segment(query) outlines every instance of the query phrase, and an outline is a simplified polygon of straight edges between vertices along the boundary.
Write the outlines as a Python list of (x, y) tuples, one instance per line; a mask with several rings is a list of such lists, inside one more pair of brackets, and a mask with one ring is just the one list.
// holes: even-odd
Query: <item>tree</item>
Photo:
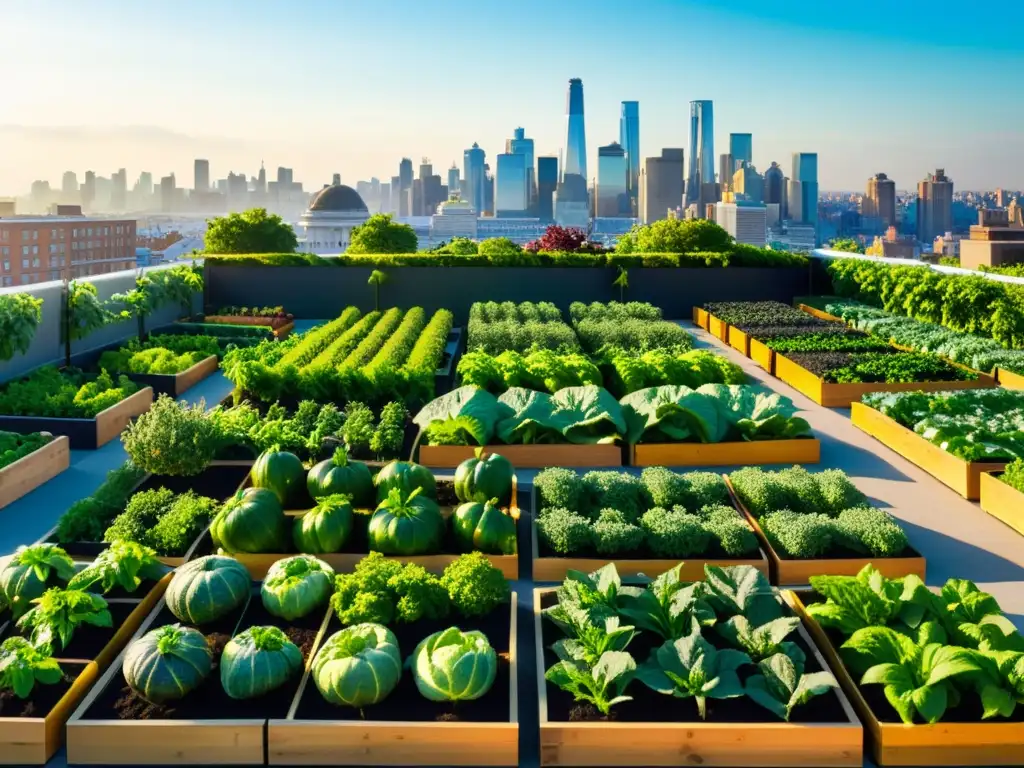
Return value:
[(857, 240), (848, 238), (842, 239), (834, 239), (828, 247), (832, 250), (851, 253), (863, 254), (864, 250), (863, 246)]
[(374, 286), (374, 299), (375, 305), (374, 310), (379, 312), (379, 296), (380, 286), (387, 281), (387, 277), (385, 273), (375, 268), (371, 273), (368, 280), (368, 284)]
[(549, 225), (541, 238), (528, 244), (524, 250), (531, 251), (568, 252), (577, 252), (591, 249), (586, 232), (579, 228)]
[(362, 224), (353, 228), (347, 253), (354, 254), (412, 254), (418, 251), (418, 239), (411, 226), (394, 222), (390, 214), (374, 214)]
[(685, 254), (697, 252), (725, 253), (730, 251), (733, 246), (733, 240), (726, 230), (710, 220), (696, 219), (665, 219), (646, 225), (637, 225), (620, 239), (616, 251), (622, 253), (672, 253)]
[(206, 254), (239, 254), (292, 253), (296, 251), (298, 242), (293, 228), (277, 215), (270, 215), (265, 208), (253, 208), (241, 213), (233, 213), (223, 217), (218, 217), (208, 220), (206, 233), (204, 238)]

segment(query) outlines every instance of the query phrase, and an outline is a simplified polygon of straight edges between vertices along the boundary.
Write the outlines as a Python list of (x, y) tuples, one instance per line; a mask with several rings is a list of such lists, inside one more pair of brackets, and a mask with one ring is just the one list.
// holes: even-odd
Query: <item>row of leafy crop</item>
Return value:
[(580, 345), (575, 333), (562, 319), (560, 311), (551, 303), (478, 302), (471, 305), (467, 329), (467, 349), (496, 355), (506, 351), (525, 353), (533, 349), (545, 349), (563, 352), (579, 352)]
[(831, 674), (818, 666), (811, 648), (795, 634), (801, 620), (789, 615), (763, 575), (749, 566), (707, 567), (704, 582), (683, 583), (679, 566), (663, 574), (645, 588), (623, 586), (613, 564), (590, 574), (572, 572), (554, 594), (554, 603), (544, 606), (543, 642), (548, 688), (548, 717), (553, 720), (602, 721), (615, 716), (634, 721), (715, 722), (828, 721), (832, 711), (841, 706), (832, 689), (839, 687)]
[(890, 580), (869, 565), (857, 576), (811, 576), (811, 584), (820, 600), (807, 605), (807, 613), (822, 626), (877, 717), (883, 722), (897, 719), (907, 724), (928, 723), (1020, 720), (1017, 712), (1024, 676), (1021, 662), (1024, 640), (992, 595), (981, 591), (972, 581), (950, 578), (938, 593), (931, 591), (917, 575)]
[(949, 392), (872, 393), (861, 398), (864, 404), (877, 410), (942, 449), (966, 461), (1011, 461), (1024, 458), (1024, 392), (999, 388)]
[(0, 431), (0, 470), (27, 456), (49, 444), (53, 439), (52, 435), (41, 433), (20, 434), (6, 431)]
[(452, 326), (452, 313), (440, 309), (428, 320), (423, 309), (416, 307), (404, 313), (395, 308), (362, 316), (356, 308), (350, 306), (336, 319), (282, 344), (265, 342), (250, 350), (238, 350), (226, 356), (224, 363), (225, 374), (238, 389), (255, 399), (266, 402), (305, 398), (323, 401), (363, 400), (375, 403), (393, 399), (422, 403), (434, 395), (434, 375), (442, 362), (447, 338)]
[(1003, 283), (981, 277), (943, 274), (922, 266), (896, 266), (865, 259), (836, 259), (828, 265), (835, 294), (882, 308), (895, 314), (942, 326), (954, 331), (990, 337), (1007, 349), (1024, 349), (1024, 289), (1016, 285)]
[(115, 379), (105, 371), (93, 375), (74, 368), (57, 369), (53, 366), (43, 366), (22, 379), (10, 382), (0, 388), (0, 415), (76, 418), (92, 418), (102, 411), (120, 402), (141, 388), (122, 374)]
[(640, 354), (652, 350), (661, 350), (678, 353), (692, 349), (693, 338), (679, 324), (663, 319), (661, 309), (646, 303), (636, 302), (621, 303), (613, 301), (606, 304), (574, 302), (569, 308), (573, 326), (585, 351), (598, 355), (611, 352)]
[(939, 324), (921, 321), (858, 302), (842, 301), (825, 303), (825, 311), (841, 318), (856, 328), (889, 340), (895, 344), (922, 352), (937, 354), (976, 370), (990, 373), (996, 367), (1024, 374), (1024, 350), (1007, 350), (992, 338), (951, 330)]
[(652, 387), (634, 392), (618, 400), (606, 390), (593, 385), (561, 389), (552, 395), (522, 388), (511, 388), (498, 397), (480, 388), (464, 386), (429, 402), (412, 420), (424, 432), (427, 445), (467, 445), (553, 443), (594, 444), (598, 443), (683, 442), (713, 443), (750, 440), (787, 439), (808, 436), (811, 429), (805, 420), (796, 416), (792, 402), (777, 393), (769, 394), (755, 387), (709, 383), (694, 390), (684, 386)]
[(222, 355), (221, 346), (216, 338), (202, 335), (160, 335), (150, 335), (144, 343), (134, 339), (117, 349), (103, 352), (97, 364), (98, 368), (114, 374), (159, 374), (172, 375), (181, 373), (209, 357)]

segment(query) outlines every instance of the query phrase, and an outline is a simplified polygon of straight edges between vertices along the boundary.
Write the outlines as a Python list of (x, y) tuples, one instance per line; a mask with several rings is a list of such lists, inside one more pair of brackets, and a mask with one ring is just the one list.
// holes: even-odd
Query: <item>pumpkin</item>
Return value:
[(251, 469), (250, 476), (253, 487), (266, 489), (272, 491), (283, 506), (294, 496), (294, 490), (298, 488), (305, 474), (305, 470), (299, 457), (292, 453), (282, 451), (276, 446), (270, 450), (263, 452), (255, 461)]
[(316, 464), (307, 474), (307, 488), (311, 497), (317, 499), (336, 494), (344, 494), (349, 496), (355, 507), (366, 507), (372, 505), (374, 497), (372, 476), (367, 464), (357, 461), (350, 461), (344, 447), (339, 447), (330, 459)]
[(307, 555), (300, 555), (276, 561), (268, 570), (261, 587), (261, 596), (264, 607), (272, 615), (291, 621), (305, 616), (327, 601), (334, 590), (334, 571), (329, 565), (314, 557)]
[(42, 595), (49, 588), (66, 584), (75, 574), (75, 565), (63, 548), (45, 544), (37, 544), (30, 546), (21, 546), (0, 570), (0, 614), (8, 605), (16, 619), (32, 607), (31, 602)]
[(422, 495), (422, 489), (418, 487), (405, 496), (399, 488), (393, 488), (386, 499), (380, 503), (370, 519), (368, 530), (369, 550), (392, 555), (411, 555), (436, 553), (441, 547), (445, 526), (440, 509), (436, 502)]
[(127, 683), (134, 691), (148, 701), (157, 704), (181, 699), (200, 685), (209, 676), (212, 666), (212, 655), (204, 635), (195, 629), (175, 624), (161, 627), (151, 631), (131, 644), (125, 654), (122, 665), (122, 672)]
[(478, 551), (489, 554), (515, 554), (517, 545), (516, 524), (513, 518), (506, 514), (499, 508), (497, 498), (483, 503), (477, 502), (464, 503), (457, 508), (452, 519), (453, 534), (461, 551), (465, 552)]
[(456, 469), (454, 477), (454, 487), (457, 498), (462, 502), (485, 502), (491, 499), (497, 499), (501, 502), (508, 504), (511, 500), (514, 470), (512, 465), (505, 457), (494, 453), (485, 455), (482, 448), (477, 448), (476, 456), (460, 463)]
[(429, 470), (418, 464), (410, 462), (393, 461), (383, 467), (374, 480), (377, 490), (377, 498), (378, 502), (382, 501), (387, 498), (392, 489), (400, 490), (404, 498), (418, 487), (425, 498), (436, 499), (436, 480)]
[(284, 551), (288, 522), (278, 498), (273, 491), (262, 488), (247, 488), (225, 503), (212, 522), (210, 530), (215, 544), (226, 552), (263, 553)]
[(245, 603), (251, 592), (251, 579), (246, 567), (233, 558), (211, 554), (186, 563), (178, 568), (167, 587), (164, 600), (172, 614), (181, 621), (194, 625), (204, 625), (226, 616)]
[(224, 648), (219, 663), (220, 680), (225, 693), (233, 699), (249, 699), (261, 696), (280, 687), (301, 670), (303, 662), (301, 651), (285, 634), (281, 629), (273, 626), (256, 626), (243, 631), (230, 640)]
[(336, 495), (321, 498), (315, 508), (295, 520), (292, 531), (294, 545), (299, 552), (310, 554), (335, 553), (341, 550), (349, 539), (353, 526), (354, 514), (346, 496)]
[(311, 666), (311, 672), (315, 685), (325, 700), (331, 704), (361, 708), (382, 702), (398, 685), (402, 671), (402, 663), (396, 636), (382, 624), (364, 623), (345, 628), (328, 638), (315, 656)]

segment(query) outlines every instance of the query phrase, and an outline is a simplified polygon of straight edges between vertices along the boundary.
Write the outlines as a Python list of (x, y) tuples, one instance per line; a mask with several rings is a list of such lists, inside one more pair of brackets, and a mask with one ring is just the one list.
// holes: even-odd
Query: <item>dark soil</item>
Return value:
[(785, 325), (760, 326), (748, 325), (737, 325), (736, 327), (756, 339), (761, 340), (776, 338), (796, 337), (806, 335), (853, 335), (861, 333), (843, 324), (831, 322), (820, 321), (816, 324), (795, 326)]
[[(76, 628), (68, 646), (55, 654), (58, 658), (89, 661), (95, 659), (103, 650), (139, 603), (107, 603), (112, 619), (112, 626), (108, 628), (82, 624)], [(30, 630), (20, 630), (15, 627), (12, 633), (28, 639), (31, 634)]]
[[(312, 679), (304, 690), (296, 714), (298, 720), (348, 720), (438, 722), (450, 721), (471, 722), (510, 722), (510, 671), (509, 658), (510, 610), (506, 604), (485, 617), (471, 619), (453, 616), (443, 621), (421, 621), (410, 624), (396, 624), (391, 628), (395, 633), (403, 660), (411, 656), (419, 642), (431, 634), (454, 625), (464, 631), (479, 630), (487, 636), (498, 656), (497, 677), (492, 687), (481, 699), (454, 703), (440, 703), (429, 701), (421, 695), (410, 672), (405, 669), (397, 687), (384, 701), (360, 711), (352, 708), (334, 706), (323, 699)], [(325, 637), (329, 637), (343, 628), (333, 615)]]
[[(657, 693), (637, 680), (633, 680), (624, 692), (634, 700), (614, 706), (610, 719), (621, 722), (700, 722), (700, 717), (694, 698), (682, 699)], [(708, 723), (771, 723), (782, 722), (766, 709), (746, 697), (706, 701)], [(548, 719), (555, 722), (607, 719), (593, 708), (574, 701), (574, 696), (547, 682)], [(813, 699), (811, 703), (794, 711), (791, 723), (840, 723), (848, 721), (837, 693), (833, 691)], [(640, 632), (626, 649), (640, 665), (664, 642), (659, 636), (649, 632)], [(559, 661), (549, 647), (563, 635), (551, 621), (543, 620), (542, 627), (544, 651), (543, 663), (545, 670)], [(809, 673), (823, 670), (810, 647), (795, 633), (788, 638), (799, 645), (807, 657), (805, 671)], [(727, 647), (715, 633), (713, 628), (706, 628), (705, 637), (717, 647)], [(756, 666), (748, 665), (740, 669), (741, 681), (756, 673)], [(542, 596), (542, 608), (556, 603), (555, 592), (549, 592)], [(785, 613), (791, 612), (783, 606)]]
[(84, 669), (86, 665), (66, 662), (61, 662), (60, 666), (64, 675), (59, 682), (52, 685), (36, 684), (27, 699), (17, 698), (12, 691), (6, 691), (0, 692), (0, 717), (9, 718), (44, 718), (68, 691), (73, 683)]

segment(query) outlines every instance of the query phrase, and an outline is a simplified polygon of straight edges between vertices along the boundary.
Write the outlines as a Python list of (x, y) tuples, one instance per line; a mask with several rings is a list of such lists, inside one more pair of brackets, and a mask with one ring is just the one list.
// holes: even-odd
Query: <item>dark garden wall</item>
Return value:
[[(601, 302), (620, 299), (619, 288), (613, 285), (617, 272), (609, 268), (510, 267), (397, 267), (384, 270), (388, 279), (380, 288), (380, 306), (422, 306), (428, 313), (444, 307), (453, 311), (457, 325), (466, 323), (471, 304), (478, 301), (549, 301), (566, 311), (572, 301)], [(256, 306), (282, 306), (299, 319), (319, 319), (337, 316), (345, 306), (354, 305), (365, 311), (373, 308), (374, 288), (366, 283), (372, 270), (368, 267), (323, 267), (229, 266), (206, 264), (205, 301), (208, 311), (227, 305)], [(628, 271), (629, 286), (625, 294), (626, 300), (649, 302), (663, 309), (667, 318), (689, 318), (693, 307), (708, 301), (776, 300), (789, 303), (797, 296), (809, 293), (809, 268), (727, 268), (635, 268)]]

